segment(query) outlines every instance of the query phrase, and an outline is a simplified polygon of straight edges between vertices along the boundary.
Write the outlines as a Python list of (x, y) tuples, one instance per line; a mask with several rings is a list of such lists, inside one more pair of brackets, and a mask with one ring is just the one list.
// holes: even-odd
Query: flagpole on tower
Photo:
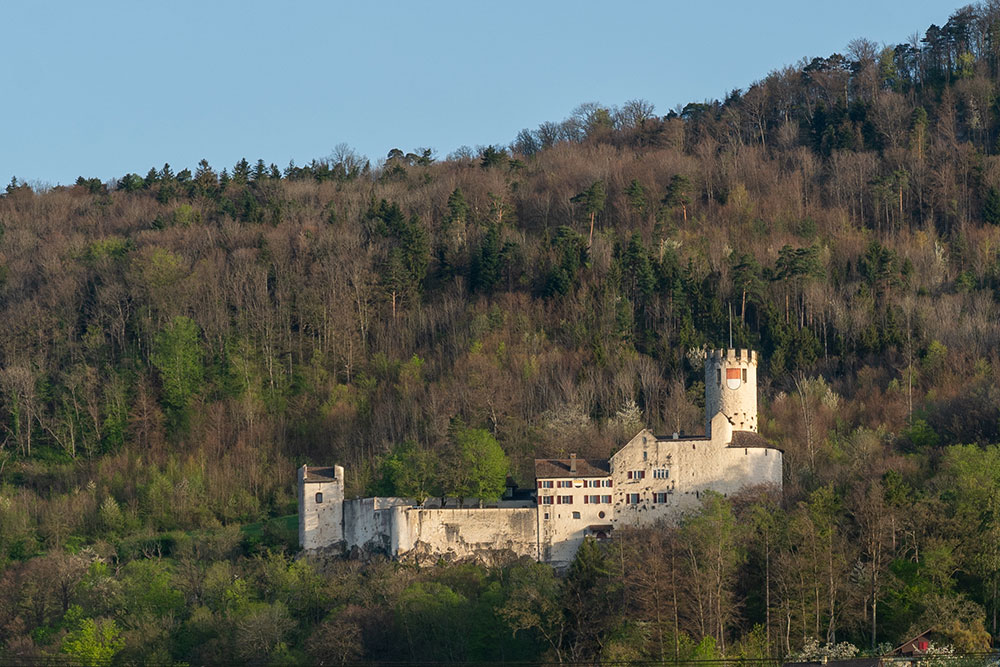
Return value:
[(733, 348), (732, 331), (732, 305), (733, 304), (729, 303), (729, 348), (731, 349)]

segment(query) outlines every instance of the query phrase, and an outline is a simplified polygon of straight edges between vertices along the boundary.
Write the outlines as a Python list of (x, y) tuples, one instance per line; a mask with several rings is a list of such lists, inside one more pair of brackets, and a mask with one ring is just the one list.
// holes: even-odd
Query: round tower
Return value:
[(705, 363), (705, 374), (706, 436), (711, 436), (711, 420), (720, 411), (731, 421), (734, 430), (757, 431), (757, 355), (753, 350), (741, 349), (720, 349), (709, 351)]

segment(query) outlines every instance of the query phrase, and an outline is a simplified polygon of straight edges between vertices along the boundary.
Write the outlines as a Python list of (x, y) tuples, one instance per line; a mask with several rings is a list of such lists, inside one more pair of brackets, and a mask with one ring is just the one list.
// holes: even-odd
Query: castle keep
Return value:
[(529, 500), (504, 500), (487, 507), (440, 507), (403, 498), (344, 499), (344, 469), (340, 466), (322, 468), (302, 466), (298, 473), (299, 503), (299, 542), (303, 550), (368, 551), (420, 562), (473, 557), (487, 562), (509, 556), (526, 556), (561, 567), (568, 566), (585, 536), (606, 539), (616, 526), (648, 526), (660, 521), (673, 521), (698, 507), (705, 490), (729, 495), (745, 487), (760, 484), (782, 485), (782, 452), (768, 444), (757, 432), (757, 353), (743, 349), (710, 350), (705, 361), (706, 425), (705, 436), (656, 435), (644, 428), (608, 460), (560, 459), (538, 459), (535, 463), (535, 491)]

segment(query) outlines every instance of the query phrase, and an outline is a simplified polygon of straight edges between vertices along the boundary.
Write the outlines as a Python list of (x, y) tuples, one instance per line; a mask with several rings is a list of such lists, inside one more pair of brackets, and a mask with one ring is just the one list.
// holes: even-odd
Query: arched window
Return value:
[(315, 502), (320, 505), (323, 501), (323, 496), (322, 492), (317, 492), (315, 495)]

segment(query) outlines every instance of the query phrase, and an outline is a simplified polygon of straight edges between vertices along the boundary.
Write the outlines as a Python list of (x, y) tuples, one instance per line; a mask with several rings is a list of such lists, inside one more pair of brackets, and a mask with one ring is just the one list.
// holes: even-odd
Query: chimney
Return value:
[(577, 457), (576, 453), (570, 453), (570, 472), (574, 474), (577, 472)]

